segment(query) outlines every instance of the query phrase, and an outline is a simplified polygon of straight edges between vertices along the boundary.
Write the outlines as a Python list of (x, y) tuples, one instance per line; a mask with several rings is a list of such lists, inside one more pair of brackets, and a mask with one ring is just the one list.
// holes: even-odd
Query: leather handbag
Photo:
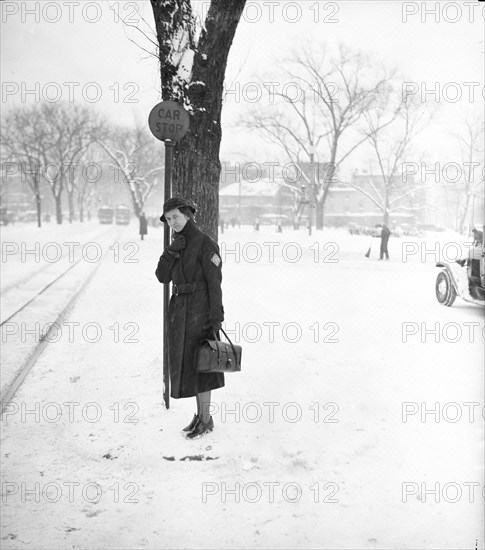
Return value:
[(219, 340), (214, 332), (214, 339), (208, 339), (202, 340), (197, 349), (195, 355), (195, 364), (197, 373), (236, 372), (241, 371), (241, 365), (242, 347), (233, 343), (223, 329), (221, 329), (229, 343)]

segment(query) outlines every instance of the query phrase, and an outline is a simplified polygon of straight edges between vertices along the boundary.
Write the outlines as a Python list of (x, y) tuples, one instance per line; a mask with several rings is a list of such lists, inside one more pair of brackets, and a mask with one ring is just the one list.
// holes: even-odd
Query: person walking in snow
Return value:
[(147, 220), (144, 212), (142, 212), (139, 217), (139, 233), (142, 241), (143, 239), (144, 241), (144, 236), (147, 235)]
[(172, 283), (172, 293), (168, 313), (169, 367), (170, 371), (171, 395), (174, 399), (192, 397), (196, 397), (197, 411), (192, 420), (183, 430), (190, 439), (214, 430), (214, 422), (209, 413), (212, 390), (223, 387), (225, 382), (223, 373), (196, 373), (194, 357), (197, 347), (201, 340), (213, 337), (221, 328), (221, 324), (224, 319), (221, 284), (222, 278), (222, 262), (217, 243), (199, 229), (194, 220), (195, 206), (179, 196), (168, 200), (164, 205), (161, 221), (168, 224), (175, 234), (173, 240), (160, 257), (156, 271), (156, 277), (160, 283)]
[(388, 245), (388, 243), (390, 235), (390, 231), (386, 224), (383, 224), (381, 230), (380, 236), (381, 240), (380, 249), (380, 255), (379, 260), (383, 260), (384, 255), (386, 256), (386, 260), (389, 260)]

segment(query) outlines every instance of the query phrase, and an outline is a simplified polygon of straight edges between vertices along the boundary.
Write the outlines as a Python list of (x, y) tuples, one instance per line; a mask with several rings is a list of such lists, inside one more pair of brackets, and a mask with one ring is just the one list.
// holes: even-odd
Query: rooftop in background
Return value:
[(220, 196), (229, 197), (237, 196), (252, 197), (258, 196), (263, 197), (275, 197), (282, 188), (286, 188), (288, 187), (282, 180), (281, 184), (270, 180), (259, 179), (255, 181), (242, 180), (239, 182), (231, 183), (220, 190), (219, 194)]

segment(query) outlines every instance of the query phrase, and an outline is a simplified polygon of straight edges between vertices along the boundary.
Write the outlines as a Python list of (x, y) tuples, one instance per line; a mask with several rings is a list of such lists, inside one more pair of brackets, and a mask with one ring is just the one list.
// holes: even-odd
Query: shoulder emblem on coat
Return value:
[(219, 266), (221, 262), (221, 258), (216, 254), (214, 253), (210, 259), (213, 264), (217, 267)]

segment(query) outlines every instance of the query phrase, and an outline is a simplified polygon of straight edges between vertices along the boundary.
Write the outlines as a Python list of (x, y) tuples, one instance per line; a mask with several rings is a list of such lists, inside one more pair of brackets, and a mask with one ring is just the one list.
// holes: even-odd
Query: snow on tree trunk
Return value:
[[(246, 0), (212, 0), (202, 29), (196, 45), (194, 37), (195, 20), (192, 14), (189, 0), (151, 0), (157, 31), (161, 68), (162, 100), (173, 100), (185, 105), (190, 114), (190, 127), (186, 136), (174, 146), (173, 195), (181, 195), (195, 201), (198, 207), (197, 221), (201, 228), (216, 239), (218, 226), (218, 196), (221, 165), (219, 157), (221, 137), (221, 117), (224, 79), (229, 52)], [(174, 56), (174, 51), (179, 49), (181, 42), (194, 53), (189, 77), (183, 74), (188, 69), (180, 60), (183, 55)]]

